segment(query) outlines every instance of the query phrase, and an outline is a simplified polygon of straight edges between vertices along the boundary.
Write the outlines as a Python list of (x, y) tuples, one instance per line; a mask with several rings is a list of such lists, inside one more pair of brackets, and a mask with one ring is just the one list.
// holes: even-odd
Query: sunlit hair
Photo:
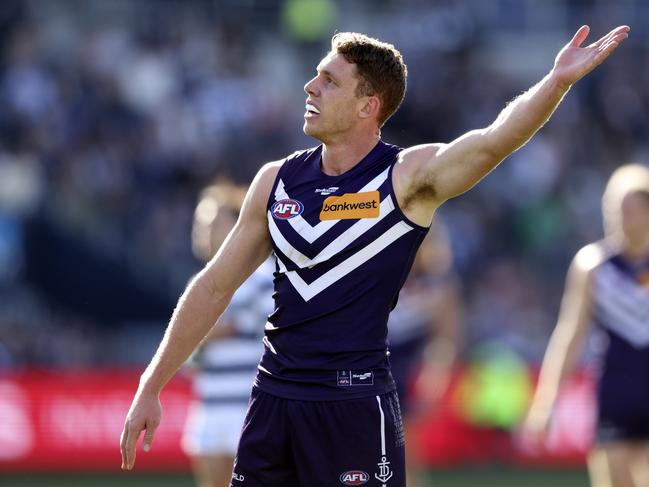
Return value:
[(407, 69), (400, 52), (391, 44), (385, 43), (362, 34), (350, 32), (336, 33), (332, 38), (331, 43), (332, 52), (336, 52), (342, 55), (347, 61), (356, 65), (359, 82), (356, 92), (356, 96), (378, 96), (381, 102), (381, 110), (378, 118), (379, 126), (383, 126), (389, 117), (396, 112), (404, 98), (406, 89)]
[(619, 167), (612, 174), (607, 184), (602, 199), (602, 207), (605, 232), (607, 236), (612, 237), (621, 235), (621, 207), (623, 199), (628, 195), (632, 193), (642, 193), (649, 197), (649, 168), (640, 164), (628, 164)]

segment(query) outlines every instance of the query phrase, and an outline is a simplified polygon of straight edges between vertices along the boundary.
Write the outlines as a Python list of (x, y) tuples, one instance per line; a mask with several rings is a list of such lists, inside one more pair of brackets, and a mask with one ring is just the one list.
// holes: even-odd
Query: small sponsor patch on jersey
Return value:
[(293, 199), (283, 199), (274, 203), (271, 208), (271, 212), (276, 219), (285, 220), (293, 218), (301, 214), (304, 209), (304, 205), (300, 201)]
[(325, 199), (320, 214), (320, 220), (336, 220), (349, 219), (378, 218), (380, 214), (380, 195), (379, 191), (371, 191), (360, 193), (346, 193), (340, 196), (330, 196)]
[(369, 480), (369, 476), (366, 472), (359, 470), (351, 470), (344, 473), (340, 475), (340, 482), (345, 485), (350, 486), (354, 486), (366, 484)]
[(351, 378), (351, 386), (358, 385), (373, 385), (373, 371), (352, 371)]
[(315, 189), (315, 193), (318, 193), (324, 196), (326, 196), (330, 194), (332, 194), (338, 191), (339, 187), (328, 187), (330, 188)]
[(358, 386), (373, 385), (373, 371), (365, 370), (358, 371), (352, 370), (337, 370), (337, 382), (338, 386)]

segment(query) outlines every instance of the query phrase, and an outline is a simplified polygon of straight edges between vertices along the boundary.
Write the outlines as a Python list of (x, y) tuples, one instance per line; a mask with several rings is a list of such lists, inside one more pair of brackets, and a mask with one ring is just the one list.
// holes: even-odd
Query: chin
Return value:
[(303, 132), (307, 135), (317, 140), (321, 141), (321, 139), (319, 135), (319, 133), (314, 127), (309, 125), (308, 121), (305, 121), (304, 125), (303, 126)]

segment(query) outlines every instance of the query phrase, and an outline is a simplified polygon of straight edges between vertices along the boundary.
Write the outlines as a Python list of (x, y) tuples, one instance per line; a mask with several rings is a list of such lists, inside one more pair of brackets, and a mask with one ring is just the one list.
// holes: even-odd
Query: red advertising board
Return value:
[[(119, 439), (125, 417), (138, 382), (138, 371), (108, 370), (54, 372), (32, 371), (0, 375), (0, 471), (118, 471), (120, 464)], [(524, 464), (571, 465), (583, 463), (585, 453), (591, 443), (594, 417), (592, 382), (586, 374), (576, 375), (565, 387), (555, 410), (554, 421), (546, 444), (541, 446), (531, 443), (514, 431), (474, 422), (466, 416), (457, 391), (465, 372), (459, 372), (444, 400), (434, 411), (415, 421), (414, 434), (409, 441), (422, 463), (435, 466), (497, 461)], [(139, 447), (136, 469), (140, 471), (184, 471), (189, 469), (189, 462), (180, 449), (180, 439), (191, 397), (190, 384), (186, 377), (179, 376), (170, 383), (162, 395), (163, 421), (157, 431), (151, 452), (145, 454)]]
[[(56, 471), (79, 470), (118, 470), (120, 465), (119, 441), (124, 419), (138, 383), (138, 374), (133, 371), (29, 372), (0, 376), (0, 446), (0, 470)], [(164, 419), (157, 431), (152, 450), (148, 453), (138, 452), (137, 470), (187, 470), (189, 464), (179, 447), (179, 441), (190, 397), (189, 383), (179, 377), (171, 382), (163, 394)]]

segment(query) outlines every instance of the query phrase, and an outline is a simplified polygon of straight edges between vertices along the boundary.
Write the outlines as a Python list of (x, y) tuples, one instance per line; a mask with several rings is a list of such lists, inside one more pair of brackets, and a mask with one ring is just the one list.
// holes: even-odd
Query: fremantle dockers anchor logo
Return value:
[(381, 457), (381, 462), (377, 463), (379, 470), (378, 474), (375, 473), (375, 478), (381, 482), (382, 482), (384, 487), (387, 482), (394, 475), (390, 468), (390, 462), (387, 461), (387, 456)]

